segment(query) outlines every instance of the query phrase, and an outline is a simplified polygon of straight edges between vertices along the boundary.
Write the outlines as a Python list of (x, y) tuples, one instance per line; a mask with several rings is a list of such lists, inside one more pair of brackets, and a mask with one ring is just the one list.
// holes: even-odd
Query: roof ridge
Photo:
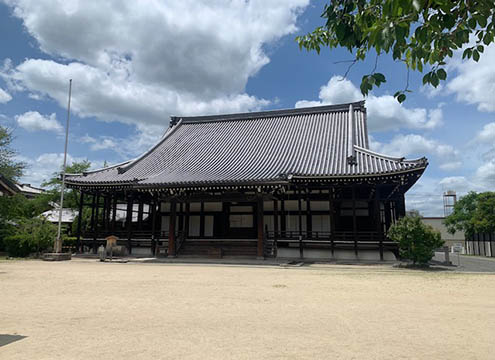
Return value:
[(171, 126), (175, 125), (178, 121), (182, 121), (183, 124), (187, 123), (208, 122), (228, 121), (237, 120), (247, 120), (259, 118), (274, 117), (307, 114), (323, 113), (341, 111), (348, 111), (351, 104), (355, 110), (365, 110), (365, 100), (342, 104), (309, 107), (288, 109), (278, 109), (255, 112), (225, 114), (198, 116), (171, 116), (170, 125)]

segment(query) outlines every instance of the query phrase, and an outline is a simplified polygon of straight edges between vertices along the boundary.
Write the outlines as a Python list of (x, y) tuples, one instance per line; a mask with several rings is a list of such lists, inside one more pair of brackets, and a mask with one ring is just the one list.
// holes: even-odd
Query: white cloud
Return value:
[(486, 188), (488, 190), (495, 191), (495, 159), (493, 159), (485, 163), (480, 166), (477, 170), (474, 177), (475, 177), (476, 181)]
[(443, 170), (454, 170), (459, 168), (462, 164), (459, 157), (459, 151), (450, 145), (443, 144), (435, 140), (426, 138), (423, 136), (415, 134), (409, 134), (407, 135), (397, 135), (388, 143), (381, 143), (372, 138), (371, 145), (370, 143), (372, 149), (378, 152), (394, 156), (417, 157), (421, 157), (425, 155), (431, 155), (438, 159), (440, 163), (439, 167)]
[(67, 99), (67, 86), (69, 78), (73, 78), (73, 108), (80, 116), (93, 116), (106, 120), (116, 120), (138, 124), (167, 124), (169, 115), (228, 112), (254, 110), (266, 105), (268, 101), (244, 94), (247, 80), (270, 61), (262, 47), (296, 31), (296, 20), (299, 13), (308, 4), (309, 0), (271, 1), (176, 1), (127, 2), (124, 6), (121, 2), (69, 1), (12, 0), (8, 2), (16, 16), (22, 20), (27, 30), (38, 42), (43, 52), (69, 60), (68, 64), (48, 60), (28, 59), (18, 66), (3, 70), (3, 76), (14, 89), (23, 89), (37, 96), (49, 96), (65, 107)]
[(0, 88), (0, 104), (3, 104), (9, 102), (11, 99), (12, 101), (12, 96), (4, 90)]
[(63, 131), (62, 125), (57, 121), (55, 112), (50, 115), (43, 115), (36, 111), (29, 111), (25, 113), (20, 115), (16, 115), (15, 119), (20, 126), (25, 129), (29, 131), (53, 131), (59, 133)]
[(495, 43), (485, 47), (485, 50), (478, 63), (471, 59), (470, 60), (462, 61), (457, 58), (449, 62), (449, 74), (457, 72), (457, 74), (447, 83), (446, 87), (449, 92), (455, 93), (458, 101), (477, 105), (478, 111), (495, 112), (495, 73), (494, 69), (495, 59)]
[[(367, 97), (366, 102), (368, 113), (368, 124), (370, 131), (382, 131), (402, 128), (419, 129), (432, 129), (440, 126), (443, 122), (443, 113), (440, 107), (434, 109), (416, 108), (408, 108), (398, 102), (394, 97), (389, 95), (375, 96), (371, 94)], [(333, 76), (328, 83), (320, 88), (319, 97), (320, 101), (312, 101), (302, 100), (297, 102), (295, 106), (296, 108), (300, 107), (322, 105), (327, 105), (358, 101), (364, 99), (359, 90), (351, 81), (338, 76)]]
[(495, 177), (491, 177), (486, 181), (481, 173), (486, 170), (489, 170), (493, 176), (495, 176), (495, 162), (470, 177), (462, 176), (453, 176), (440, 178), (423, 175), (418, 181), (406, 194), (406, 206), (407, 210), (417, 209), (424, 216), (444, 216), (443, 203), (443, 193), (450, 190), (455, 191), (458, 199), (471, 191), (481, 192), (486, 191), (493, 191), (495, 185), (494, 181)]
[(484, 151), (481, 156), (482, 159), (489, 162), (495, 160), (495, 122), (490, 122), (492, 123), (485, 124), (482, 129), (478, 132), (476, 137), (471, 143), (477, 145)]
[[(495, 147), (495, 122), (492, 122), (485, 125), (484, 126), (482, 130), (478, 132), (477, 136), (477, 140), (487, 144), (494, 145)], [(493, 95), (495, 96), (495, 92)]]
[(88, 144), (91, 151), (109, 150), (114, 152), (119, 155), (122, 160), (126, 160), (130, 158), (134, 158), (143, 153), (156, 144), (159, 139), (165, 132), (165, 127), (157, 125), (138, 125), (133, 133), (126, 137), (120, 138), (106, 135), (95, 137), (87, 135), (74, 139), (77, 141), (84, 144)]
[[(18, 160), (26, 163), (28, 167), (27, 168), (24, 175), (21, 180), (22, 183), (28, 183), (33, 185), (40, 186), (43, 182), (48, 180), (52, 177), (54, 173), (60, 172), (62, 167), (64, 154), (62, 153), (44, 153), (34, 158), (30, 158), (23, 156), (19, 156)], [(68, 154), (67, 159), (67, 164), (68, 166), (75, 162), (80, 162), (86, 159), (82, 158), (74, 157)], [(94, 169), (103, 167), (103, 161), (96, 160), (92, 160), (91, 163), (92, 164), (91, 168)]]

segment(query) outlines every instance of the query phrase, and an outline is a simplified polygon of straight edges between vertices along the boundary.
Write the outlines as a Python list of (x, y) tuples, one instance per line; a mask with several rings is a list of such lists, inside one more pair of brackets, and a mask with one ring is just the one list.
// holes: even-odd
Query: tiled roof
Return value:
[(69, 184), (132, 184), (136, 186), (183, 186), (224, 184), (265, 183), (286, 181), (292, 177), (324, 178), (394, 174), (425, 168), (427, 164), (426, 158), (407, 160), (379, 154), (368, 149), (369, 145), (364, 102), (350, 104), (241, 114), (195, 117), (174, 117), (170, 128), (158, 144), (140, 157), (127, 163), (82, 175), (66, 175)]

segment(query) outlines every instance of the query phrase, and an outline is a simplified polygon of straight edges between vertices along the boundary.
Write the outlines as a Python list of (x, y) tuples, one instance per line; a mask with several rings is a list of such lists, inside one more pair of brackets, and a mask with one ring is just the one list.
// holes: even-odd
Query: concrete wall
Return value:
[(442, 240), (444, 240), (446, 246), (450, 248), (455, 244), (461, 243), (464, 248), (465, 246), (465, 235), (463, 231), (458, 231), (454, 234), (452, 234), (447, 231), (447, 227), (443, 223), (445, 219), (444, 217), (423, 217), (421, 221), (425, 224), (430, 225), (436, 230), (440, 232)]
[[(358, 250), (358, 254), (356, 257), (354, 250), (335, 249), (333, 257), (330, 249), (304, 249), (303, 258), (309, 260), (345, 260), (376, 261), (380, 261), (380, 254), (378, 250)], [(300, 255), (298, 248), (278, 248), (277, 253), (277, 258), (284, 259), (298, 259)], [(384, 250), (384, 261), (395, 261), (396, 259), (395, 255), (391, 252), (387, 250)]]

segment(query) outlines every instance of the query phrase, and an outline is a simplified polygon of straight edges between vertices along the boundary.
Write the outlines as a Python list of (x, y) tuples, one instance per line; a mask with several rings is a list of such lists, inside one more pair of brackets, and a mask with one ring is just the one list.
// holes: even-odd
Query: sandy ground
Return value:
[(296, 268), (207, 265), (147, 264), (114, 264), (85, 260), (74, 260), (70, 262), (52, 263), (37, 261), (0, 261), (0, 334), (26, 336), (21, 339), (0, 347), (0, 359), (302, 359), (493, 359), (495, 351), (495, 275), (440, 272), (423, 272), (366, 266), (316, 266)]

